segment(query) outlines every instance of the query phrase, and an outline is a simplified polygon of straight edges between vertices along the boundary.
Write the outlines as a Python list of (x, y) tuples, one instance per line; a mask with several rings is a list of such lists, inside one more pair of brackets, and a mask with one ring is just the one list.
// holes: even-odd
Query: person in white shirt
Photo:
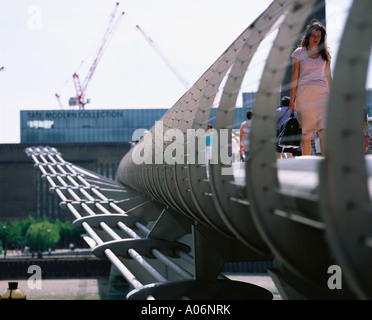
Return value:
[(250, 141), (249, 143), (250, 137), (249, 139), (250, 134), (252, 119), (253, 114), (251, 110), (248, 110), (246, 114), (247, 120), (242, 123), (240, 129), (240, 153), (243, 160), (244, 162), (249, 156), (249, 147)]

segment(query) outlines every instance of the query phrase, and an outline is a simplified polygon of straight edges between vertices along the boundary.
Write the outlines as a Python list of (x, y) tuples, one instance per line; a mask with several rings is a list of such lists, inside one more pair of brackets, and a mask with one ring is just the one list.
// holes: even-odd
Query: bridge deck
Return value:
[[(293, 196), (298, 195), (311, 195), (316, 194), (319, 184), (318, 164), (325, 158), (320, 156), (302, 156), (293, 158), (279, 159), (277, 160), (278, 176), (279, 182), (282, 189), (283, 193)], [(242, 162), (233, 163), (234, 169), (234, 180), (236, 184), (242, 187), (245, 187), (246, 171)], [(368, 182), (370, 195), (372, 199), (372, 155), (369, 154), (365, 155), (366, 171), (366, 175), (368, 175)]]

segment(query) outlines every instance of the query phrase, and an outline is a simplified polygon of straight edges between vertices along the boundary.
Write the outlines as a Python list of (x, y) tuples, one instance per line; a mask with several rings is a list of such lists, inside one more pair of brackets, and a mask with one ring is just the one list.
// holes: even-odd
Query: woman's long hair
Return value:
[(301, 47), (305, 47), (307, 48), (309, 44), (309, 39), (313, 31), (321, 31), (321, 38), (320, 42), (318, 46), (319, 52), (322, 57), (324, 61), (329, 61), (330, 57), (330, 54), (328, 46), (326, 40), (326, 29), (319, 21), (315, 20), (314, 20), (306, 27), (305, 34), (301, 41)]

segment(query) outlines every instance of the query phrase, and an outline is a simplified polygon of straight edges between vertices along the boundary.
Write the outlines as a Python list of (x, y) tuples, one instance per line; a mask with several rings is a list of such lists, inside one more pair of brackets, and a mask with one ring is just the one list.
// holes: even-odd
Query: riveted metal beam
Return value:
[(329, 111), (327, 118), (326, 145), (326, 156), (322, 164), (319, 176), (321, 189), (322, 216), (326, 224), (327, 238), (349, 284), (361, 299), (372, 299), (372, 280), (369, 275), (372, 263), (372, 249), (367, 240), (372, 237), (372, 212), (370, 172), (367, 166), (367, 161), (370, 157), (364, 155), (363, 111), (368, 65), (370, 64), (372, 23), (372, 2), (359, 0), (353, 3), (344, 31), (340, 46), (330, 94)]

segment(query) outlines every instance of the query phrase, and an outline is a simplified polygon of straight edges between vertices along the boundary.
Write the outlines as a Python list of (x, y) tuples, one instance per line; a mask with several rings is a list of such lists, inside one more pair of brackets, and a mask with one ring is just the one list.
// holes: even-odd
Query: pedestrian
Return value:
[(253, 112), (250, 110), (246, 112), (246, 116), (247, 120), (242, 123), (240, 127), (240, 153), (243, 161), (247, 160), (249, 156), (250, 133), (252, 121)]
[(327, 105), (327, 101), (329, 93), (331, 81), (331, 75), (330, 68), (331, 58), (326, 40), (326, 28), (319, 22), (315, 20), (307, 26), (307, 27), (300, 46), (292, 53), (293, 63), (290, 96), (290, 108), (297, 111), (298, 120), (302, 129), (303, 136), (301, 146), (303, 155), (311, 155), (311, 137), (313, 132), (317, 131), (319, 135), (322, 155), (324, 155), (325, 149), (324, 143)]
[[(289, 103), (290, 105), (290, 97), (286, 96), (284, 96), (281, 100), (281, 107), (277, 108), (277, 138), (279, 135), (280, 129), (282, 125), (286, 120), (290, 118)], [(288, 158), (301, 155), (301, 147), (297, 148), (287, 147), (289, 148), (284, 148), (279, 146), (277, 140), (276, 149), (276, 158), (279, 159), (283, 157), (284, 158)], [(294, 116), (297, 120), (297, 115), (294, 111)]]
[(365, 107), (363, 107), (364, 117), (363, 115), (364, 124), (364, 128), (363, 128), (365, 139), (365, 145), (364, 152), (367, 153), (369, 148), (370, 136), (368, 120), (369, 120), (368, 113)]
[(232, 144), (231, 148), (232, 156), (232, 161), (235, 162), (240, 161), (240, 151), (239, 138), (237, 132), (236, 133), (233, 129), (232, 134)]
[(313, 141), (314, 139), (315, 151), (315, 155), (319, 156), (321, 155), (320, 140), (318, 132), (314, 132), (312, 136)]
[(212, 132), (213, 126), (210, 124), (208, 124), (206, 135), (206, 152), (205, 150), (206, 165), (208, 166), (211, 159), (212, 137)]

